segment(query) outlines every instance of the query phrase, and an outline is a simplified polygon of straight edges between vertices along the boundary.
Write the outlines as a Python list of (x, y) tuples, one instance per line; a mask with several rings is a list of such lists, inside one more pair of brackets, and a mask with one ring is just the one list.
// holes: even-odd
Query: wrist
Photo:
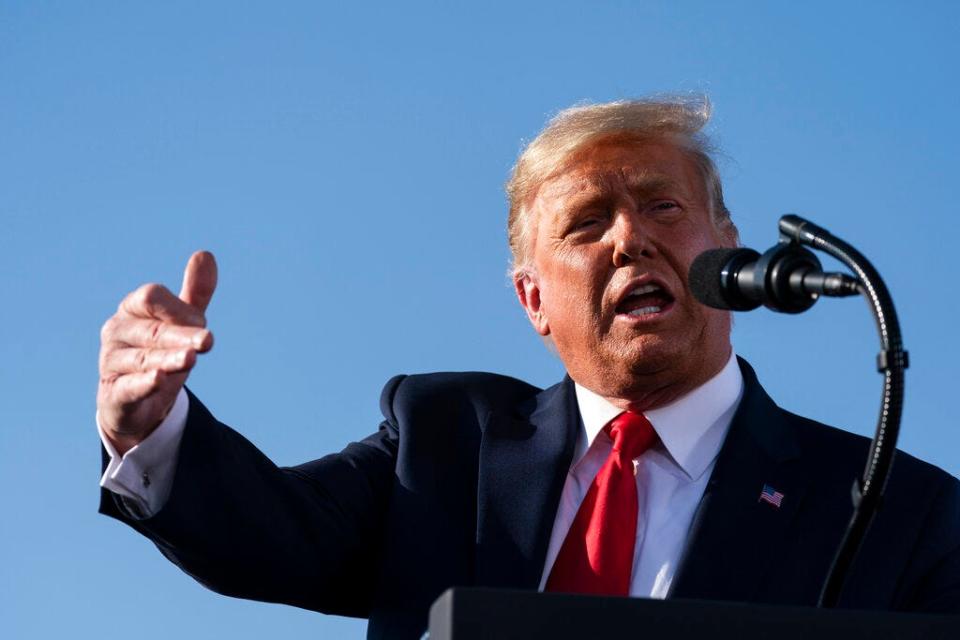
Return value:
[(145, 439), (150, 432), (135, 435), (129, 434), (117, 433), (110, 429), (103, 429), (103, 434), (113, 447), (117, 454), (121, 457), (136, 446)]

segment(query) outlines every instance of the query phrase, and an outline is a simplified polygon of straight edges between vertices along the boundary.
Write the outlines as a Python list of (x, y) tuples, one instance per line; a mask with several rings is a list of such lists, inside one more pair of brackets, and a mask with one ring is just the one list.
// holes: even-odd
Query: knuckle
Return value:
[(150, 358), (149, 357), (149, 350), (142, 349), (138, 350), (135, 356), (135, 366), (136, 370), (141, 371), (146, 371), (148, 367)]
[(98, 368), (102, 378), (105, 376), (109, 369), (111, 357), (111, 351), (105, 348), (100, 350), (98, 361)]
[(127, 309), (131, 305), (138, 294), (137, 290), (129, 293), (123, 297), (117, 306), (116, 315), (125, 314), (128, 312)]
[(101, 327), (100, 336), (101, 343), (106, 343), (110, 342), (112, 337), (115, 332), (117, 323), (116, 316), (112, 316), (107, 319)]
[(160, 285), (155, 283), (149, 283), (139, 287), (140, 297), (139, 297), (141, 304), (145, 307), (149, 307), (156, 303), (159, 293)]
[(125, 299), (121, 303), (121, 310), (128, 306), (135, 307), (141, 305), (146, 295), (146, 291), (150, 284), (145, 284), (140, 286), (128, 294)]
[(147, 283), (138, 288), (135, 294), (134, 302), (141, 308), (148, 312), (152, 312), (161, 301), (166, 288), (162, 285), (157, 283)]
[(166, 327), (162, 321), (152, 321), (148, 328), (148, 339), (151, 344), (158, 344), (162, 338)]

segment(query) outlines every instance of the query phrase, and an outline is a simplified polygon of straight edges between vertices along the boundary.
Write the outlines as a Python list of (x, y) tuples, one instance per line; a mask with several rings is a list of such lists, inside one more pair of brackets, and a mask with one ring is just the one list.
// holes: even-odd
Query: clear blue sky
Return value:
[[(218, 343), (191, 377), (191, 386), (221, 419), (232, 424), (280, 464), (294, 464), (338, 449), (376, 429), (379, 388), (393, 373), (492, 369), (548, 386), (563, 372), (534, 335), (506, 283), (504, 180), (520, 147), (554, 111), (580, 101), (616, 99), (654, 92), (708, 92), (716, 106), (712, 130), (721, 144), (727, 197), (745, 243), (762, 249), (775, 242), (778, 215), (799, 212), (858, 245), (884, 274), (897, 302), (911, 359), (902, 448), (960, 475), (960, 430), (956, 429), (958, 264), (952, 248), (959, 229), (957, 206), (960, 11), (954, 3), (554, 2), (534, 3), (351, 3), (347, 10), (314, 2), (5, 2), (0, 5), (0, 298), (3, 302), (0, 381), (0, 636), (112, 638), (131, 628), (140, 640), (211, 637), (362, 637), (366, 623), (218, 596), (193, 583), (126, 527), (96, 514), (99, 449), (93, 421), (99, 327), (126, 292), (146, 281), (161, 281), (176, 289), (185, 260), (197, 247), (213, 250), (220, 262), (220, 284), (208, 315)], [(863, 433), (872, 432), (879, 401), (874, 326), (862, 301), (825, 301), (803, 317), (758, 312), (737, 317), (736, 350), (752, 361), (771, 394), (786, 408)]]

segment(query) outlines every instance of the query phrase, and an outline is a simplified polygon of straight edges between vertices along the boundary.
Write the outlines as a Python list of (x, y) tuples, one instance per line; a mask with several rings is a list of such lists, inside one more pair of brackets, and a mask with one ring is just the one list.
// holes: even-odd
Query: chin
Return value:
[(652, 374), (676, 366), (682, 357), (681, 349), (677, 349), (677, 342), (657, 335), (647, 335), (630, 343), (623, 351), (622, 360), (624, 368), (639, 374)]
[(639, 345), (612, 353), (601, 364), (605, 386), (616, 391), (618, 395), (641, 388), (657, 387), (665, 383), (670, 383), (678, 375), (677, 366), (683, 360), (679, 351), (659, 341), (653, 344)]

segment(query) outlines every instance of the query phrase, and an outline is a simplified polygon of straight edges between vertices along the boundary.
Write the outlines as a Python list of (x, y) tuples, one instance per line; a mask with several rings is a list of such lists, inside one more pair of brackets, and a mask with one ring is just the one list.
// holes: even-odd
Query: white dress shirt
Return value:
[[(721, 372), (701, 386), (667, 406), (645, 412), (661, 441), (634, 460), (638, 493), (638, 521), (630, 590), (630, 595), (663, 599), (667, 596), (686, 542), (693, 516), (702, 496), (742, 394), (743, 379), (735, 358), (733, 354)], [(608, 457), (613, 443), (602, 427), (623, 411), (602, 397), (577, 384), (576, 393), (584, 429), (579, 434), (571, 467), (566, 479), (552, 531), (539, 589), (543, 590), (552, 567), (582, 501), (594, 478)]]
[[(644, 413), (658, 434), (660, 442), (636, 459), (639, 511), (630, 595), (663, 598), (667, 595), (685, 544), (691, 522), (742, 394), (743, 380), (735, 358), (732, 354), (722, 371), (701, 386), (669, 405)], [(119, 495), (134, 517), (149, 518), (163, 507), (171, 491), (182, 435), (186, 424), (189, 402), (186, 392), (181, 390), (169, 414), (151, 434), (121, 457), (98, 426), (99, 433), (110, 460), (100, 482), (101, 486)], [(540, 586), (541, 591), (587, 489), (612, 449), (612, 441), (603, 431), (604, 425), (622, 411), (600, 396), (576, 384), (576, 394), (584, 428), (578, 436), (572, 464), (566, 479), (553, 527)]]
[(128, 451), (121, 457), (103, 432), (97, 414), (97, 426), (102, 443), (110, 458), (99, 485), (121, 496), (130, 514), (137, 518), (147, 518), (159, 511), (165, 503), (171, 491), (179, 453), (180, 442), (185, 428), (189, 406), (189, 401), (186, 391), (181, 389), (169, 413), (157, 428), (146, 438)]

